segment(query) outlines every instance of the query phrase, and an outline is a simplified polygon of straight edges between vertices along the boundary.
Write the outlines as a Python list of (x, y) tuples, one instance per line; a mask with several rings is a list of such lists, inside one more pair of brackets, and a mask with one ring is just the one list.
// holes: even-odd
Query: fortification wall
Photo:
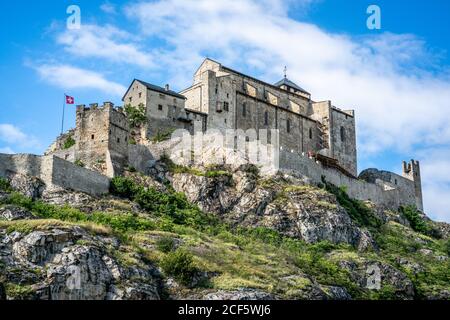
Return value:
[(47, 156), (41, 156), (26, 154), (8, 155), (4, 154), (0, 154), (0, 177), (7, 177), (12, 173), (18, 173), (39, 178), (45, 183), (47, 189), (53, 191), (61, 189), (70, 189), (75, 191), (87, 193), (91, 195), (99, 195), (108, 193), (110, 181), (107, 177), (101, 174), (76, 165), (53, 155)]
[[(416, 205), (416, 200), (414, 190), (414, 183), (405, 179), (398, 180), (399, 184), (395, 186), (382, 180), (378, 179), (373, 183), (369, 183), (365, 181), (352, 178), (334, 169), (326, 167), (310, 158), (293, 153), (280, 151), (280, 169), (288, 170), (292, 170), (299, 174), (309, 183), (320, 183), (323, 175), (327, 181), (337, 186), (345, 186), (348, 194), (352, 198), (365, 201), (369, 200), (378, 205), (389, 208), (396, 209), (402, 205)], [(417, 209), (423, 210), (422, 207)]]

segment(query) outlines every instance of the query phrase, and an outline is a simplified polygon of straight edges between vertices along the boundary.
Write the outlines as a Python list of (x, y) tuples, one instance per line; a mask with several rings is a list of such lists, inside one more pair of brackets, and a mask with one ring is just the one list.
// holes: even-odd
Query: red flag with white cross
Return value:
[(66, 98), (66, 104), (74, 104), (74, 102), (75, 102), (73, 97), (65, 95), (67, 96), (65, 96)]

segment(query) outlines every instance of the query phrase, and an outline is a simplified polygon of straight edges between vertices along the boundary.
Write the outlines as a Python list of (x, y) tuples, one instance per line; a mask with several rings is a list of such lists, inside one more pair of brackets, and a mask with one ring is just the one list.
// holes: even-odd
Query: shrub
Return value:
[(65, 150), (70, 148), (75, 145), (76, 142), (75, 141), (72, 136), (69, 136), (65, 141), (63, 145), (63, 149)]
[(184, 285), (189, 285), (192, 281), (194, 275), (197, 270), (193, 262), (193, 256), (188, 252), (179, 248), (178, 250), (169, 253), (162, 259), (161, 263), (161, 267), (164, 272), (167, 276), (171, 276), (175, 278), (179, 282)]
[(145, 108), (143, 104), (139, 104), (139, 106), (138, 107), (134, 107), (128, 104), (129, 105), (126, 105), (124, 109), (127, 115), (129, 121), (130, 127), (137, 127), (139, 126), (147, 120), (145, 113)]
[(441, 235), (439, 231), (431, 226), (422, 216), (420, 212), (416, 208), (416, 207), (411, 205), (409, 206), (400, 207), (400, 213), (402, 213), (404, 217), (408, 220), (410, 224), (412, 229), (417, 232), (436, 238), (441, 238)]
[(78, 160), (75, 160), (74, 164), (81, 167), (84, 167), (85, 165), (80, 159), (76, 159)]
[(1, 191), (10, 192), (12, 191), (12, 188), (9, 181), (7, 179), (3, 178), (0, 177), (0, 189)]
[(110, 191), (112, 194), (130, 199), (134, 197), (138, 191), (138, 187), (137, 186), (133, 180), (129, 178), (118, 176), (120, 177), (115, 177), (111, 180)]
[(375, 228), (379, 228), (382, 223), (379, 218), (377, 218), (369, 207), (361, 201), (353, 199), (349, 197), (346, 191), (346, 187), (338, 187), (326, 181), (324, 177), (322, 177), (322, 181), (327, 191), (335, 195), (338, 202), (345, 209), (349, 215), (358, 225), (368, 227)]
[(160, 252), (168, 253), (174, 250), (175, 248), (175, 242), (173, 238), (166, 236), (161, 238), (160, 237), (156, 243), (158, 250), (162, 251)]
[(168, 129), (170, 130), (162, 131), (158, 130), (155, 135), (152, 139), (152, 142), (156, 143), (168, 140), (170, 139), (172, 134), (174, 131), (174, 129)]

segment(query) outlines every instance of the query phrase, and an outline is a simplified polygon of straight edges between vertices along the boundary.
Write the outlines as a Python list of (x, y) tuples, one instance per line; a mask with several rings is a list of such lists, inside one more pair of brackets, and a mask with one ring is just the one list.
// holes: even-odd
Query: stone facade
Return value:
[(356, 141), (354, 111), (343, 111), (332, 106), (330, 102), (315, 102), (311, 100), (311, 95), (288, 80), (281, 81), (279, 86), (269, 84), (223, 66), (219, 63), (207, 58), (194, 75), (194, 84), (180, 93), (187, 97), (186, 107), (193, 110), (197, 110), (208, 114), (207, 123), (207, 129), (223, 129), (244, 130), (255, 129), (258, 133), (259, 129), (279, 129), (280, 149), (291, 151), (298, 154), (315, 153), (321, 153), (331, 158), (338, 160), (339, 165), (353, 176), (357, 175)]

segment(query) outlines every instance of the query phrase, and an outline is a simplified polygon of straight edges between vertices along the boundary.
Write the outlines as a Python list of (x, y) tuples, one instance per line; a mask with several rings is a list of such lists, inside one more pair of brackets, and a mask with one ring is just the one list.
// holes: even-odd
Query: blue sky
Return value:
[[(64, 1), (59, 0), (27, 3), (2, 2), (0, 13), (0, 96), (0, 152), (21, 152), (42, 153), (60, 131), (62, 102), (64, 92), (75, 97), (77, 103), (112, 101), (121, 105), (121, 95), (134, 77), (161, 85), (169, 82), (173, 89), (180, 90), (190, 85), (193, 73), (204, 57), (209, 56), (233, 68), (271, 82), (279, 80), (287, 64), (289, 77), (312, 93), (314, 100), (330, 99), (337, 107), (356, 110), (358, 131), (359, 169), (374, 167), (400, 172), (402, 160), (414, 158), (421, 161), (426, 210), (434, 219), (450, 221), (450, 55), (450, 2), (445, 0), (423, 1), (391, 0), (387, 1), (343, 0), (293, 0), (189, 1), (183, 0), (149, 1)], [(366, 9), (371, 3), (381, 7), (381, 30), (369, 30), (366, 26)], [(81, 30), (66, 29), (67, 6), (77, 4), (81, 10)], [(74, 107), (66, 107), (66, 128), (74, 126)]]

